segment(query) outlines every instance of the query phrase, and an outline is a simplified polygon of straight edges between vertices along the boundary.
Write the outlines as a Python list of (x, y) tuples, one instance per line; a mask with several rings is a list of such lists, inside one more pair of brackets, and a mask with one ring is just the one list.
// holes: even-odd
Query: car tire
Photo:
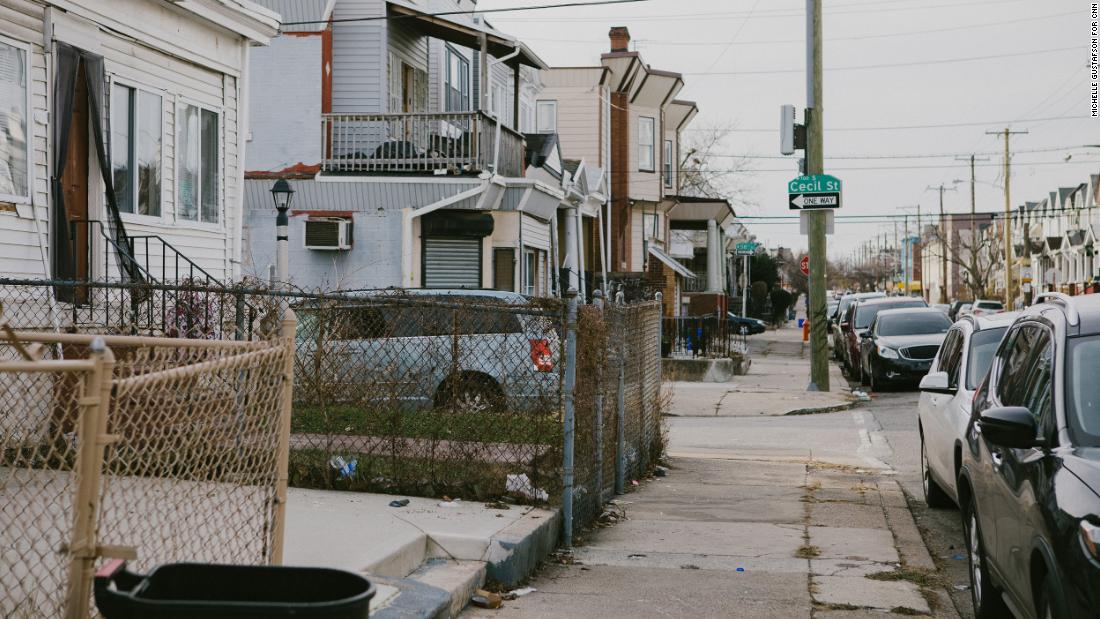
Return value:
[(952, 502), (949, 496), (932, 476), (928, 464), (927, 451), (923, 434), (921, 434), (921, 465), (922, 485), (925, 502), (929, 508), (938, 509), (948, 508), (952, 506)]
[(968, 565), (971, 584), (971, 595), (975, 619), (996, 619), (1012, 616), (1001, 596), (1001, 592), (993, 585), (987, 563), (987, 558), (981, 536), (981, 530), (976, 511), (975, 499), (971, 497), (966, 508), (962, 511), (964, 535), (967, 546)]
[(453, 412), (466, 413), (487, 413), (500, 410), (504, 402), (504, 397), (496, 383), (492, 379), (482, 376), (454, 377), (442, 387), (442, 393), (437, 401), (445, 408)]
[(1060, 587), (1052, 572), (1048, 570), (1041, 587), (1036, 604), (1039, 619), (1069, 619), (1070, 615)]

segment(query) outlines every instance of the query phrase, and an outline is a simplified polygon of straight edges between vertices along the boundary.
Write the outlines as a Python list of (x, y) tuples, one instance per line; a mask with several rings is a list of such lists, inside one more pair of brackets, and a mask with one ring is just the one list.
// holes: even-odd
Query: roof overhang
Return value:
[(470, 22), (431, 14), (422, 7), (414, 5), (410, 0), (387, 0), (388, 14), (392, 16), (401, 16), (416, 23), (425, 35), (473, 49), (480, 49), (482, 35), (486, 36), (489, 54), (499, 59), (518, 50), (520, 54), (506, 62), (509, 66), (527, 65), (539, 69), (548, 69), (548, 65), (524, 44), (496, 30)]
[(648, 249), (649, 254), (655, 257), (679, 275), (688, 279), (694, 279), (697, 277), (693, 272), (678, 261), (667, 254), (655, 245), (650, 242)]
[(638, 87), (631, 96), (630, 103), (641, 107), (652, 108), (662, 108), (674, 98), (683, 88), (684, 82), (681, 74), (651, 69), (646, 66)]
[(172, 4), (186, 11), (261, 45), (267, 45), (279, 32), (281, 17), (273, 11), (247, 0), (175, 0)]
[(601, 63), (613, 72), (615, 79), (611, 85), (613, 91), (625, 91), (632, 96), (633, 90), (637, 88), (641, 80), (635, 78), (642, 68), (642, 63), (637, 52), (613, 52), (602, 54)]
[(720, 223), (725, 223), (728, 218), (736, 216), (728, 200), (719, 198), (701, 198), (689, 196), (670, 196), (663, 201), (668, 205), (667, 209), (669, 221), (704, 221), (713, 220)]
[(666, 124), (672, 127), (678, 132), (683, 130), (686, 126), (692, 122), (699, 112), (696, 102), (674, 99), (669, 104), (666, 111)]

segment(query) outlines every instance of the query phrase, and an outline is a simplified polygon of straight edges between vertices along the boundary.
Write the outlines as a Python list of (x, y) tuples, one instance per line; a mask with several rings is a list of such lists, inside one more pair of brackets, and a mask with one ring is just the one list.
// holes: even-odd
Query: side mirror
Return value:
[(848, 322), (841, 322), (839, 327), (843, 330), (848, 330), (850, 327), (850, 323)]
[(863, 340), (867, 340), (872, 339), (873, 335), (870, 331), (864, 331), (860, 332), (859, 337)]
[(920, 382), (919, 390), (934, 393), (954, 394), (957, 390), (949, 388), (949, 378), (947, 372), (938, 371), (931, 372), (924, 376)]
[(1046, 442), (1037, 438), (1038, 428), (1036, 420), (1026, 407), (996, 407), (983, 412), (977, 422), (983, 436), (992, 444), (1005, 447), (1024, 449), (1043, 446)]

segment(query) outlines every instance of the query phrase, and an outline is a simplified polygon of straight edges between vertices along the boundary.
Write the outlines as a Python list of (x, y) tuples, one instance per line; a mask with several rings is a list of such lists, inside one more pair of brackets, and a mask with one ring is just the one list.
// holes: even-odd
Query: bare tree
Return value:
[(947, 239), (940, 226), (935, 226), (931, 233), (931, 238), (938, 242), (935, 249), (930, 248), (930, 253), (940, 259), (946, 258), (948, 264), (957, 266), (960, 270), (963, 282), (974, 300), (986, 297), (994, 276), (994, 267), (1000, 255), (998, 251), (999, 245), (996, 235), (985, 231), (992, 226), (979, 226), (977, 221), (972, 221), (970, 229), (954, 231), (952, 240)]
[(681, 149), (680, 176), (680, 192), (687, 196), (711, 198), (725, 198), (736, 206), (756, 207), (756, 203), (752, 196), (755, 187), (747, 181), (752, 172), (748, 159), (741, 157), (731, 157), (725, 154), (730, 151), (731, 137), (735, 127), (732, 123), (695, 126)]

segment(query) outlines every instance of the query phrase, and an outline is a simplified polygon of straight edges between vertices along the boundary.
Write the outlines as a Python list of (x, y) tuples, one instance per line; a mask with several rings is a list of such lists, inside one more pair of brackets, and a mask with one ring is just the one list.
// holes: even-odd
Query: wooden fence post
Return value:
[(272, 532), (272, 547), (270, 561), (271, 565), (282, 565), (286, 514), (291, 424), (291, 417), (295, 352), (295, 337), (297, 321), (294, 312), (287, 308), (281, 322), (280, 339), (287, 350), (283, 374), (283, 389), (279, 423), (278, 444), (277, 448), (275, 501)]

